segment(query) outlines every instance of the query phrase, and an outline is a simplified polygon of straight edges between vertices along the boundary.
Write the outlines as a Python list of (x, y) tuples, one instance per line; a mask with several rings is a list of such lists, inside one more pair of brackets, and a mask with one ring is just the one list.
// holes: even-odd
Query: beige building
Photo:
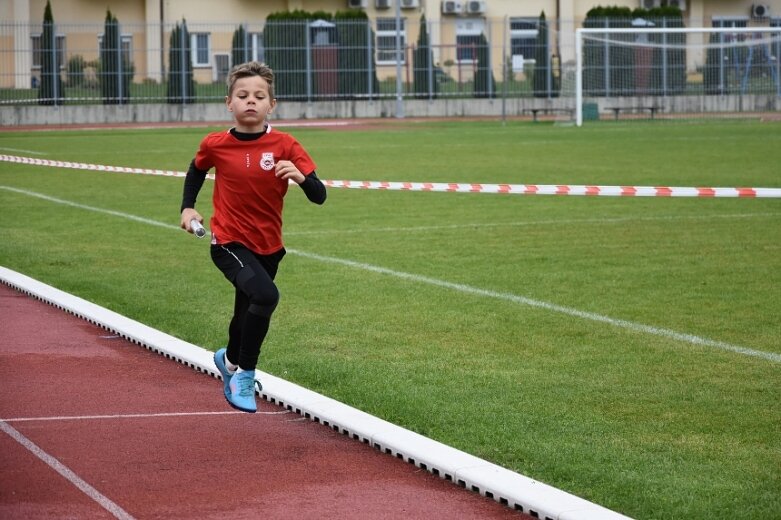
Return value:
[[(63, 65), (75, 53), (88, 61), (96, 60), (106, 12), (109, 8), (121, 23), (123, 48), (134, 64), (133, 82), (159, 82), (166, 67), (166, 47), (173, 24), (186, 20), (191, 38), (195, 79), (200, 83), (221, 81), (229, 68), (232, 34), (239, 25), (244, 25), (250, 36), (253, 57), (262, 59), (261, 36), (266, 15), (277, 11), (295, 10), (335, 12), (355, 8), (365, 11), (375, 32), (377, 73), (381, 79), (395, 76), (397, 72), (395, 55), (397, 0), (52, 0), (51, 4), (57, 28), (57, 43)], [(662, 0), (614, 0), (603, 2), (588, 0), (399, 0), (398, 12), (402, 25), (401, 37), (405, 47), (414, 45), (418, 38), (421, 15), (426, 17), (434, 61), (445, 73), (453, 77), (473, 74), (475, 60), (469, 45), (481, 34), (487, 36), (493, 55), (511, 56), (513, 71), (520, 73), (536, 36), (540, 13), (545, 13), (555, 54), (564, 62), (574, 59), (574, 37), (588, 11), (596, 5), (617, 5), (632, 8), (658, 6)], [(29, 88), (40, 66), (36, 54), (46, 0), (0, 0), (0, 71), (0, 88)], [(682, 7), (685, 23), (688, 27), (781, 25), (781, 0), (668, 0)], [(494, 73), (500, 76), (507, 64), (501, 59), (492, 59)]]

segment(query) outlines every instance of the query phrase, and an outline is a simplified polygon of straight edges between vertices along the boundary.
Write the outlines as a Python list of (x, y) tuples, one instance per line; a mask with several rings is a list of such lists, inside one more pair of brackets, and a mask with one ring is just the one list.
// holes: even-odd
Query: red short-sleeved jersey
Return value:
[(281, 160), (290, 160), (305, 176), (315, 171), (316, 165), (298, 141), (288, 134), (272, 129), (269, 124), (265, 133), (258, 140), (244, 141), (238, 139), (228, 131), (212, 133), (203, 138), (195, 158), (195, 166), (201, 170), (215, 169), (215, 185), (213, 195), (214, 213), (210, 223), (214, 243), (239, 242), (254, 252), (265, 255), (273, 253), (283, 248), (282, 233), (282, 220), (283, 200), (288, 188), (288, 182), (275, 177), (275, 164)]

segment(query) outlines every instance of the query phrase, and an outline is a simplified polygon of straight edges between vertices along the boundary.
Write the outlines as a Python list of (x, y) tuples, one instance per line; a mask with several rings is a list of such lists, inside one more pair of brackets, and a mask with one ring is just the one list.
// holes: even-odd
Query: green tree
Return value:
[(477, 69), (475, 73), (473, 96), (479, 98), (494, 98), (496, 93), (496, 83), (491, 69), (490, 56), (490, 50), (485, 35), (481, 33), (476, 45), (477, 63)]
[(548, 26), (544, 11), (539, 16), (539, 25), (537, 38), (535, 48), (535, 64), (533, 78), (533, 92), (535, 97), (558, 97), (560, 88), (560, 75), (558, 70), (554, 70), (554, 66), (551, 54), (548, 33)]
[(310, 13), (300, 10), (272, 13), (266, 19), (263, 36), (265, 55), (267, 64), (275, 71), (275, 92), (277, 97), (292, 100), (307, 100), (309, 90), (307, 80), (309, 71), (307, 69), (307, 35), (310, 20), (322, 19), (329, 20), (331, 15), (324, 13)]
[[(585, 40), (583, 45), (584, 61), (583, 90), (586, 95), (603, 96), (630, 95), (634, 93), (635, 78), (626, 72), (634, 70), (634, 48), (620, 43), (634, 38), (633, 34), (611, 34), (610, 38), (613, 43), (606, 41)], [(633, 11), (627, 7), (595, 7), (588, 12), (583, 26), (587, 28), (630, 28), (633, 17)]]
[(232, 40), (232, 67), (250, 61), (251, 49), (248, 34), (245, 29), (244, 25), (240, 25), (234, 32)]
[(710, 33), (709, 46), (706, 55), (706, 59), (703, 71), (703, 86), (706, 94), (711, 95), (721, 95), (725, 94), (726, 72), (724, 65), (724, 50), (719, 45), (722, 39), (721, 35), (717, 33)]
[(64, 94), (62, 79), (59, 73), (61, 64), (56, 42), (55, 26), (51, 6), (49, 0), (47, 0), (44, 15), (40, 49), (41, 57), (41, 78), (38, 95), (40, 105), (62, 105)]
[(167, 92), (167, 102), (174, 104), (189, 104), (195, 102), (195, 85), (192, 65), (190, 39), (185, 20), (183, 19), (182, 24), (177, 23), (170, 36), (169, 45), (169, 70)]
[(420, 21), (420, 28), (417, 46), (413, 54), (413, 90), (415, 97), (422, 98), (433, 98), (437, 97), (438, 87), (437, 79), (434, 73), (433, 66), (433, 60), (425, 16), (426, 15), (422, 15)]
[(83, 56), (79, 55), (74, 55), (68, 60), (67, 67), (67, 78), (68, 86), (73, 87), (82, 87), (86, 84), (84, 70), (86, 66), (86, 62)]
[(132, 76), (132, 66), (122, 52), (120, 26), (118, 20), (109, 10), (106, 15), (103, 38), (100, 50), (100, 66), (101, 72), (99, 77), (103, 104), (127, 104), (130, 96), (130, 83)]
[[(680, 33), (669, 33), (667, 34), (655, 34), (649, 35), (649, 40), (655, 44), (651, 81), (652, 93), (659, 95), (680, 94), (684, 92), (686, 85), (686, 34)], [(684, 28), (684, 22), (682, 13), (678, 7), (672, 6), (664, 6), (648, 10), (645, 16), (648, 20), (652, 21), (656, 27), (671, 28)]]
[(338, 92), (340, 97), (356, 98), (377, 98), (379, 91), (379, 83), (376, 71), (375, 55), (373, 47), (375, 39), (368, 16), (361, 10), (348, 10), (337, 12), (334, 17), (337, 31), (338, 51)]

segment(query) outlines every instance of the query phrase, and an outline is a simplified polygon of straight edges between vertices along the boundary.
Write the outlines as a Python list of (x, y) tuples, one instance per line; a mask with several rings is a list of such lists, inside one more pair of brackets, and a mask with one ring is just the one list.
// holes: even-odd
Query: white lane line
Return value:
[[(229, 415), (241, 415), (246, 413), (244, 412), (231, 410), (227, 411), (193, 412), (148, 413), (150, 414), (124, 414), (102, 415), (64, 416), (34, 417), (8, 418), (2, 418), (0, 420), (8, 423), (19, 422), (52, 421), (83, 420), (127, 419), (134, 419), (138, 418), (143, 419), (150, 418), (173, 417), (206, 416)], [(266, 415), (282, 415), (292, 413), (286, 409), (281, 411), (267, 412), (258, 411), (257, 414)]]
[(108, 498), (102, 494), (55, 458), (44, 451), (34, 443), (4, 421), (0, 421), (0, 429), (11, 437), (45, 463), (98, 504), (112, 514), (115, 518), (126, 520), (134, 520), (134, 517)]
[[(382, 274), (474, 295), (492, 298), (543, 309), (587, 320), (609, 324), (618, 327), (700, 346), (704, 346), (776, 362), (781, 362), (781, 354), (759, 350), (679, 332), (669, 329), (651, 326), (558, 305), (510, 293), (503, 293), (437, 279), (415, 274), (398, 271), (345, 259), (330, 257), (288, 248), (289, 253), (326, 263), (337, 264), (366, 271)], [(0, 189), (5, 189), (19, 193), (96, 212), (109, 214), (161, 227), (181, 230), (181, 227), (115, 211), (92, 207), (28, 191), (0, 185)]]
[(86, 205), (26, 190), (7, 186), (0, 186), (1, 189), (29, 196), (64, 205), (81, 209), (115, 216), (147, 224), (165, 228), (182, 229), (178, 226), (165, 223), (133, 215), (112, 210), (104, 209)]
[(587, 320), (604, 323), (634, 331), (668, 338), (696, 345), (706, 346), (781, 363), (781, 354), (757, 350), (671, 330), (642, 324), (567, 307), (509, 293), (498, 292), (399, 271), (339, 258), (325, 256), (292, 249), (287, 249), (288, 253), (296, 254), (303, 257), (323, 262), (335, 264), (391, 276), (411, 281), (454, 290), (473, 295), (492, 298), (543, 309)]

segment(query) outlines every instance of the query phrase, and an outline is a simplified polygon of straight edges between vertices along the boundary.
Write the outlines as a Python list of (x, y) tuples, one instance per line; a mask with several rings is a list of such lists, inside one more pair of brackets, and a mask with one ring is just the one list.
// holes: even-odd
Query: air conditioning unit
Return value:
[(484, 14), (486, 11), (486, 1), (482, 0), (470, 0), (466, 2), (466, 12), (469, 14)]
[(378, 9), (389, 9), (390, 7), (391, 0), (375, 0), (375, 8)]
[(415, 9), (419, 7), (419, 0), (399, 0), (401, 3), (401, 8), (404, 9)]
[(366, 9), (368, 0), (347, 0), (348, 8), (353, 9)]
[(754, 4), (751, 8), (751, 16), (754, 18), (767, 18), (770, 13), (770, 6), (763, 4)]
[(441, 3), (441, 10), (442, 14), (459, 14), (463, 12), (463, 5), (461, 2), (450, 0), (446, 0)]

